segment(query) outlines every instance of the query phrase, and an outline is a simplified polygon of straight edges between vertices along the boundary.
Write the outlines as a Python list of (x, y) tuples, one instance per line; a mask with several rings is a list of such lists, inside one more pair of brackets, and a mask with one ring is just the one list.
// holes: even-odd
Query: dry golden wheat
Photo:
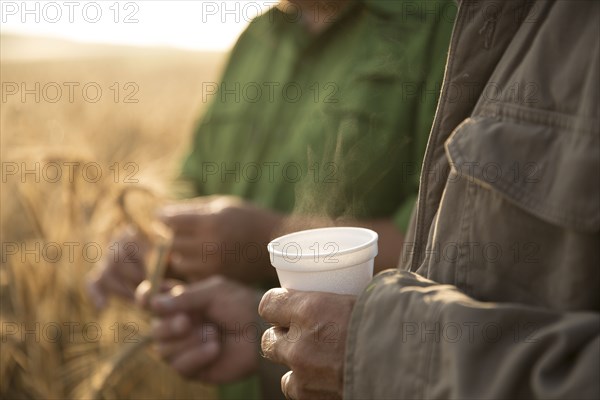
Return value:
[[(84, 276), (98, 261), (77, 250), (68, 258), (69, 243), (94, 244), (107, 250), (110, 235), (118, 225), (135, 219), (143, 228), (152, 219), (151, 210), (155, 200), (147, 196), (131, 196), (130, 215), (124, 215), (119, 206), (120, 194), (142, 185), (162, 197), (169, 192), (169, 184), (177, 174), (177, 168), (189, 142), (194, 122), (203, 107), (200, 90), (202, 82), (216, 80), (222, 60), (221, 55), (169, 52), (167, 56), (160, 54), (132, 57), (16, 63), (2, 63), (0, 81), (23, 83), (35, 88), (35, 82), (96, 82), (105, 88), (114, 83), (134, 82), (139, 88), (139, 103), (132, 104), (110, 101), (91, 103), (83, 101), (37, 102), (14, 96), (2, 102), (0, 113), (1, 153), (3, 167), (1, 203), (2, 264), (0, 271), (1, 350), (0, 355), (0, 396), (7, 399), (124, 398), (215, 398), (215, 389), (205, 385), (187, 382), (154, 356), (147, 343), (148, 317), (128, 304), (115, 300), (105, 312), (97, 314), (84, 292)], [(36, 165), (73, 165), (72, 179), (64, 175), (58, 180), (36, 179), (31, 175), (6, 175), (4, 166), (31, 167)], [(90, 182), (79, 170), (87, 163), (98, 163), (104, 173), (100, 180)], [(63, 256), (55, 260), (50, 256), (35, 258), (29, 250), (37, 246), (62, 252)], [(136, 183), (124, 182), (127, 162), (134, 165)], [(109, 169), (118, 164), (117, 171)]]

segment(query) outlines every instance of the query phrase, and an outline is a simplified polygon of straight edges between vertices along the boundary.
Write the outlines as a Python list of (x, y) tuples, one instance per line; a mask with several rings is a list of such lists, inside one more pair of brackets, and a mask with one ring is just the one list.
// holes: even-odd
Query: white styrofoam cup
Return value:
[(281, 287), (291, 289), (306, 291), (316, 291), (358, 295), (372, 278), (373, 272), (374, 259), (378, 252), (377, 242), (378, 234), (370, 229), (351, 227), (332, 227), (307, 230), (293, 233), (274, 239), (268, 245), (272, 265), (276, 268)]

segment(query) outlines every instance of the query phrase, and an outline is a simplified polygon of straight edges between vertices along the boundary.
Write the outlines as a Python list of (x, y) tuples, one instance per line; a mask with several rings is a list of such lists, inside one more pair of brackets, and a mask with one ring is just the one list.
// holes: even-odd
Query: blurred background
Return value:
[(201, 90), (205, 84), (217, 82), (227, 53), (250, 20), (275, 2), (225, 1), (0, 1), (0, 79), (1, 83), (0, 136), (2, 167), (1, 213), (2, 265), (0, 272), (1, 350), (0, 355), (0, 398), (215, 398), (215, 388), (185, 382), (148, 351), (146, 336), (148, 316), (115, 301), (106, 312), (99, 314), (91, 307), (83, 290), (85, 274), (108, 253), (110, 235), (120, 222), (144, 218), (154, 204), (175, 189), (169, 186), (177, 174), (195, 124), (207, 101)]

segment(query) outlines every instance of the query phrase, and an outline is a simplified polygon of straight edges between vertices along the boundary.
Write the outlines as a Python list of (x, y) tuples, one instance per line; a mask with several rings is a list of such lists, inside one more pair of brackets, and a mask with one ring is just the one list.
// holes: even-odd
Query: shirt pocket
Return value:
[(549, 123), (536, 110), (520, 109), (520, 119), (499, 115), (476, 115), (462, 122), (446, 142), (446, 154), (452, 170), (447, 183), (434, 240), (444, 245), (456, 243), (457, 256), (431, 263), (430, 269), (442, 282), (452, 282), (474, 297), (486, 301), (514, 301), (562, 310), (594, 308), (600, 299), (597, 288), (599, 275), (600, 250), (597, 245), (600, 231), (600, 207), (598, 135), (582, 128), (580, 119), (565, 116), (560, 123)]
[(514, 205), (546, 222), (582, 232), (593, 233), (600, 232), (600, 180), (599, 141), (598, 134), (583, 129), (579, 130), (569, 126), (578, 126), (577, 122), (560, 124), (545, 124), (482, 116), (475, 116), (464, 121), (446, 142), (446, 152), (452, 168), (459, 176), (498, 193)]

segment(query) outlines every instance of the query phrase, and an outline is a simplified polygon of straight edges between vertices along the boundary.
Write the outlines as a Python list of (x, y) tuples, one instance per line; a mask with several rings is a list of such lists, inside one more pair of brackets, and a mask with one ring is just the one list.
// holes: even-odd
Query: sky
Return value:
[(14, 33), (71, 39), (76, 41), (145, 46), (166, 46), (184, 49), (222, 51), (230, 49), (239, 35), (251, 19), (275, 4), (277, 0), (226, 0), (222, 1), (204, 0), (104, 0), (88, 1), (66, 0), (62, 1), (36, 0), (20, 0), (16, 1), (0, 0), (0, 33)]

